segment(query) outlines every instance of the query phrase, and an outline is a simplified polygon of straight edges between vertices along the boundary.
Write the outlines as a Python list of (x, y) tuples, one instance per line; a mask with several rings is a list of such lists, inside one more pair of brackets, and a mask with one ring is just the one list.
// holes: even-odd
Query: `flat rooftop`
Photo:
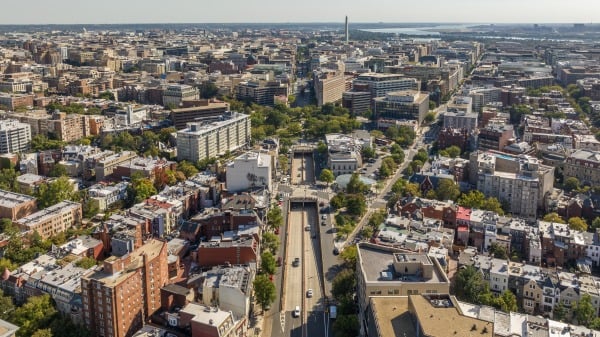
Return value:
[[(426, 279), (419, 277), (414, 278), (404, 275), (403, 280), (399, 280), (396, 274), (393, 264), (397, 261), (397, 255), (403, 256), (401, 251), (385, 247), (378, 248), (372, 245), (358, 244), (359, 254), (359, 260), (361, 264), (361, 268), (366, 278), (366, 282), (400, 282), (409, 283), (414, 282), (437, 283), (443, 283), (448, 282), (447, 279), (438, 268), (433, 268), (432, 278)], [(395, 276), (393, 280), (385, 280), (381, 275), (386, 274)], [(433, 262), (425, 254), (421, 254), (430, 265)], [(409, 252), (403, 252), (408, 256), (420, 255)]]
[(195, 316), (191, 319), (194, 321), (206, 325), (211, 325), (217, 327), (230, 317), (230, 313), (216, 308), (206, 306), (193, 303), (190, 303), (180, 310), (180, 311)]
[(51, 218), (70, 211), (74, 208), (81, 208), (81, 204), (76, 202), (64, 201), (32, 214), (26, 217), (17, 220), (17, 223), (21, 225), (30, 227), (44, 222)]
[(460, 309), (455, 306), (455, 302), (451, 300), (444, 300), (441, 306), (439, 300), (431, 300), (422, 295), (410, 295), (409, 298), (414, 314), (417, 318), (425, 335), (435, 337), (453, 336), (472, 337), (480, 337), (493, 336), (494, 331), (494, 327), (493, 323), (478, 319), (462, 315)]
[(413, 337), (417, 336), (408, 306), (408, 297), (403, 296), (399, 297), (379, 297), (375, 296), (370, 298), (372, 312), (379, 328), (379, 332), (380, 336), (392, 336)]
[(30, 201), (35, 200), (35, 198), (27, 195), (21, 194), (16, 193), (4, 190), (0, 190), (0, 207), (11, 208), (15, 207), (19, 205)]

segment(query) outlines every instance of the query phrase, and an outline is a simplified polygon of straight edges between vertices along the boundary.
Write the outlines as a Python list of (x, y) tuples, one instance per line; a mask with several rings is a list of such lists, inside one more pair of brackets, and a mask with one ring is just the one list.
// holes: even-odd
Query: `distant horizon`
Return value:
[[(246, 24), (251, 25), (267, 25), (271, 24), (280, 25), (300, 25), (305, 24), (309, 25), (328, 24), (335, 24), (343, 26), (345, 21), (302, 21), (292, 22), (288, 21), (258, 22), (249, 21), (247, 22), (123, 22), (101, 23), (88, 22), (74, 23), (16, 23), (10, 24), (4, 23), (0, 23), (0, 27), (13, 26), (76, 26), (87, 25), (100, 26), (123, 25), (242, 25)], [(388, 21), (380, 21), (376, 22), (370, 21), (349, 21), (350, 30), (353, 25), (391, 25), (395, 24), (402, 25), (479, 25), (484, 26), (497, 25), (501, 26), (538, 25), (567, 25), (582, 24), (588, 26), (600, 25), (600, 21), (595, 23), (593, 22), (457, 22), (413, 21), (415, 22), (404, 21), (400, 22)]]
[(332, 0), (305, 0), (297, 2), (277, 0), (262, 0), (258, 3), (254, 2), (241, 2), (230, 0), (213, 1), (201, 0), (171, 0), (167, 2), (155, 0), (106, 0), (91, 6), (87, 1), (75, 0), (58, 0), (50, 3), (42, 0), (14, 1), (7, 0), (0, 15), (1, 25), (89, 25), (132, 24), (252, 24), (265, 23), (282, 24), (343, 22), (346, 15), (351, 23), (465, 23), (478, 22), (500, 24), (518, 24), (551, 23), (560, 24), (593, 23), (596, 13), (600, 13), (600, 2), (592, 2), (588, 0), (572, 0), (567, 4), (562, 0), (466, 0), (418, 2), (402, 0), (372, 0), (367, 3), (357, 0), (347, 0), (342, 3)]

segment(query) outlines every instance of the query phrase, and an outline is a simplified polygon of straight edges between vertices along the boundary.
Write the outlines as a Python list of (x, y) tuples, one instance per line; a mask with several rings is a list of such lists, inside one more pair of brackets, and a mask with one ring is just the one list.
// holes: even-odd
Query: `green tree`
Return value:
[(481, 207), (482, 210), (486, 210), (490, 211), (495, 212), (500, 215), (504, 215), (504, 211), (502, 207), (502, 203), (496, 198), (494, 197), (490, 197), (486, 199), (485, 199)]
[(342, 261), (344, 261), (345, 265), (349, 268), (351, 269), (355, 269), (357, 260), (357, 256), (358, 254), (356, 245), (352, 245), (347, 247), (341, 252), (339, 256)]
[(335, 178), (334, 175), (331, 170), (327, 169), (323, 169), (320, 174), (319, 179), (320, 180), (327, 183), (328, 185), (333, 182)]
[(274, 274), (276, 271), (276, 261), (273, 255), (270, 251), (266, 251), (261, 254), (261, 267), (262, 271), (270, 275)]
[(14, 263), (10, 260), (6, 258), (2, 257), (1, 259), (0, 257), (0, 275), (5, 269), (9, 269), (7, 270), (12, 271), (18, 268), (18, 265)]
[(375, 150), (373, 148), (369, 147), (363, 147), (361, 153), (362, 157), (366, 159), (375, 158), (376, 154)]
[(274, 204), (270, 207), (270, 208), (267, 214), (267, 221), (269, 226), (274, 229), (281, 227), (283, 223), (283, 218), (281, 210), (278, 205)]
[(379, 210), (381, 211), (373, 212), (369, 220), (368, 225), (373, 228), (376, 228), (384, 222), (386, 218), (387, 214), (388, 213), (384, 210)]
[(374, 232), (374, 231), (373, 227), (369, 226), (364, 226), (361, 231), (361, 236), (365, 239), (369, 239), (373, 236)]
[(599, 228), (600, 228), (600, 217), (596, 217), (592, 222), (591, 228), (594, 232), (595, 231)]
[(343, 193), (339, 193), (332, 197), (332, 198), (330, 201), (330, 206), (334, 208), (335, 209), (340, 209), (346, 206), (346, 199), (344, 194)]
[(450, 158), (455, 158), (459, 156), (461, 156), (460, 155), (462, 151), (461, 150), (458, 146), (453, 145), (449, 147), (445, 149), (445, 150)]
[(586, 232), (588, 226), (586, 221), (580, 217), (572, 217), (568, 219), (569, 228), (578, 231)]
[(484, 295), (489, 292), (486, 281), (483, 279), (483, 275), (473, 266), (467, 266), (467, 267), (459, 270), (455, 275), (454, 287), (453, 288), (458, 299), (468, 302), (480, 304), (480, 296)]
[(83, 257), (83, 258), (79, 260), (76, 262), (75, 263), (76, 266), (85, 269), (89, 269), (96, 265), (98, 263), (97, 262), (94, 258), (90, 257)]
[(436, 192), (437, 199), (442, 200), (456, 200), (460, 194), (460, 191), (457, 184), (453, 181), (449, 179), (441, 179), (437, 188), (435, 192)]
[(368, 186), (361, 181), (360, 178), (359, 174), (355, 173), (353, 173), (346, 187), (346, 192), (349, 194), (362, 193), (368, 190)]
[(285, 155), (279, 155), (278, 160), (279, 168), (282, 173), (285, 174), (288, 172), (289, 166), (288, 161), (288, 157)]
[(568, 312), (567, 309), (561, 301), (558, 301), (558, 304), (554, 306), (552, 314), (552, 318), (555, 320), (560, 321), (564, 321)]
[(427, 124), (434, 122), (436, 118), (436, 114), (433, 112), (428, 112), (425, 117), (424, 120)]
[(38, 206), (40, 210), (66, 200), (75, 201), (79, 201), (79, 194), (75, 190), (73, 185), (67, 177), (62, 176), (49, 183), (41, 184), (36, 194), (38, 201)]
[(33, 137), (32, 136), (31, 145), (31, 150), (37, 152), (52, 149), (59, 149), (63, 147), (64, 143), (60, 141), (56, 140), (51, 140), (47, 137), (44, 135), (39, 134)]
[(16, 192), (18, 192), (19, 186), (17, 182), (18, 173), (14, 169), (6, 168), (5, 168), (0, 170), (0, 189)]
[(517, 312), (518, 310), (517, 300), (515, 295), (509, 290), (505, 290), (497, 300), (499, 303), (499, 308), (503, 311), (508, 313), (511, 312)]
[(47, 328), (48, 329), (42, 329), (36, 330), (32, 336), (33, 337), (53, 337), (53, 335), (51, 329)]
[(112, 92), (108, 91), (107, 91), (100, 93), (99, 98), (103, 99), (110, 100), (114, 101), (115, 100), (115, 96)]
[(91, 199), (88, 198), (88, 199), (83, 202), (83, 208), (82, 206), (83, 216), (85, 218), (90, 219), (92, 218), (99, 213), (99, 205)]
[(185, 176), (187, 178), (193, 177), (194, 176), (199, 172), (197, 168), (191, 163), (187, 161), (180, 161), (177, 166), (177, 170), (182, 172)]
[(458, 201), (458, 205), (468, 208), (481, 208), (482, 203), (483, 204), (485, 200), (485, 196), (481, 191), (477, 190), (472, 190), (467, 193), (463, 194), (462, 194)]
[(398, 194), (403, 194), (405, 190), (408, 183), (409, 182), (402, 178), (400, 178), (392, 185), (391, 190), (392, 192)]
[(276, 290), (275, 286), (269, 279), (267, 275), (258, 274), (255, 278), (253, 282), (254, 290), (256, 296), (256, 300), (258, 304), (260, 304), (263, 311), (270, 306), (276, 297)]
[(316, 147), (317, 152), (323, 155), (327, 153), (328, 152), (328, 148), (326, 144), (324, 142), (320, 141), (317, 145), (317, 149)]
[(550, 222), (559, 223), (564, 224), (565, 222), (563, 218), (555, 212), (552, 212), (547, 214), (543, 217), (543, 221)]
[(420, 197), (421, 195), (421, 191), (420, 186), (416, 183), (408, 183), (405, 188), (404, 191), (404, 196), (409, 196)]
[(490, 247), (489, 252), (495, 257), (493, 258), (504, 259), (504, 260), (508, 259), (508, 255), (507, 251), (505, 247), (496, 243), (492, 243)]
[(349, 314), (351, 315), (339, 315), (333, 325), (334, 336), (338, 337), (357, 336), (359, 332), (359, 328), (360, 326), (357, 315)]
[(132, 176), (132, 180), (131, 184), (127, 188), (128, 197), (131, 204), (139, 203), (147, 199), (152, 196), (158, 193), (151, 179), (140, 177), (136, 177)]
[(57, 312), (52, 303), (49, 295), (38, 296), (30, 297), (25, 304), (14, 311), (11, 321), (21, 328), (17, 332), (17, 336), (20, 337), (31, 336), (35, 331), (48, 326), (51, 321)]
[(563, 185), (564, 189), (569, 192), (573, 190), (577, 190), (580, 186), (580, 184), (579, 180), (575, 177), (569, 177), (565, 179)]
[(352, 297), (354, 293), (356, 285), (356, 277), (355, 272), (351, 269), (345, 268), (340, 271), (334, 278), (332, 282), (332, 295), (336, 300), (341, 301)]
[(574, 318), (576, 318), (579, 325), (588, 326), (593, 322), (594, 318), (596, 318), (595, 310), (592, 304), (591, 296), (586, 293), (581, 296), (580, 299), (575, 306), (573, 310)]
[(278, 236), (270, 232), (265, 232), (262, 237), (263, 247), (269, 251), (273, 254), (276, 254), (280, 246), (280, 240)]
[(4, 320), (8, 320), (13, 311), (15, 307), (13, 301), (13, 299), (9, 296), (5, 296), (1, 288), (0, 291), (0, 319)]
[(347, 211), (350, 215), (359, 216), (363, 215), (366, 211), (367, 206), (366, 201), (364, 195), (360, 194), (353, 194), (346, 197), (346, 205)]
[(67, 171), (65, 166), (60, 164), (55, 164), (48, 174), (49, 177), (55, 177), (68, 176)]

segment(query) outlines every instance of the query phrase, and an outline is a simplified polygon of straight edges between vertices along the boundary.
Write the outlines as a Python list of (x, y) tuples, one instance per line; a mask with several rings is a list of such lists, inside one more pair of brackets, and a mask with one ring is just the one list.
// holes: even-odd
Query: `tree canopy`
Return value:
[(70, 180), (66, 176), (61, 176), (53, 181), (40, 185), (36, 193), (39, 208), (42, 209), (66, 200), (75, 201), (80, 201), (79, 193), (76, 192), (74, 187)]
[(253, 282), (254, 290), (256, 297), (257, 302), (260, 304), (262, 309), (265, 310), (265, 308), (269, 307), (276, 297), (276, 289), (274, 284), (269, 280), (268, 276), (263, 274), (258, 274), (255, 278)]

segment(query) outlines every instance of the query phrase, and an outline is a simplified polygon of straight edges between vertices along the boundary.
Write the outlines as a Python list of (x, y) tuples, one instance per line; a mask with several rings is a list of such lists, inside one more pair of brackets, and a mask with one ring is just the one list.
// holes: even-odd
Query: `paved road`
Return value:
[[(303, 211), (299, 208), (294, 209), (293, 205), (290, 214), (288, 231), (290, 237), (286, 251), (287, 270), (285, 286), (285, 311), (290, 312), (294, 310), (295, 306), (301, 306), (303, 297), (301, 292), (302, 286), (302, 265), (303, 261), (302, 257), (303, 253), (302, 246), (302, 242), (301, 238), (303, 234)], [(292, 266), (293, 260), (296, 258), (300, 258), (300, 266)]]

